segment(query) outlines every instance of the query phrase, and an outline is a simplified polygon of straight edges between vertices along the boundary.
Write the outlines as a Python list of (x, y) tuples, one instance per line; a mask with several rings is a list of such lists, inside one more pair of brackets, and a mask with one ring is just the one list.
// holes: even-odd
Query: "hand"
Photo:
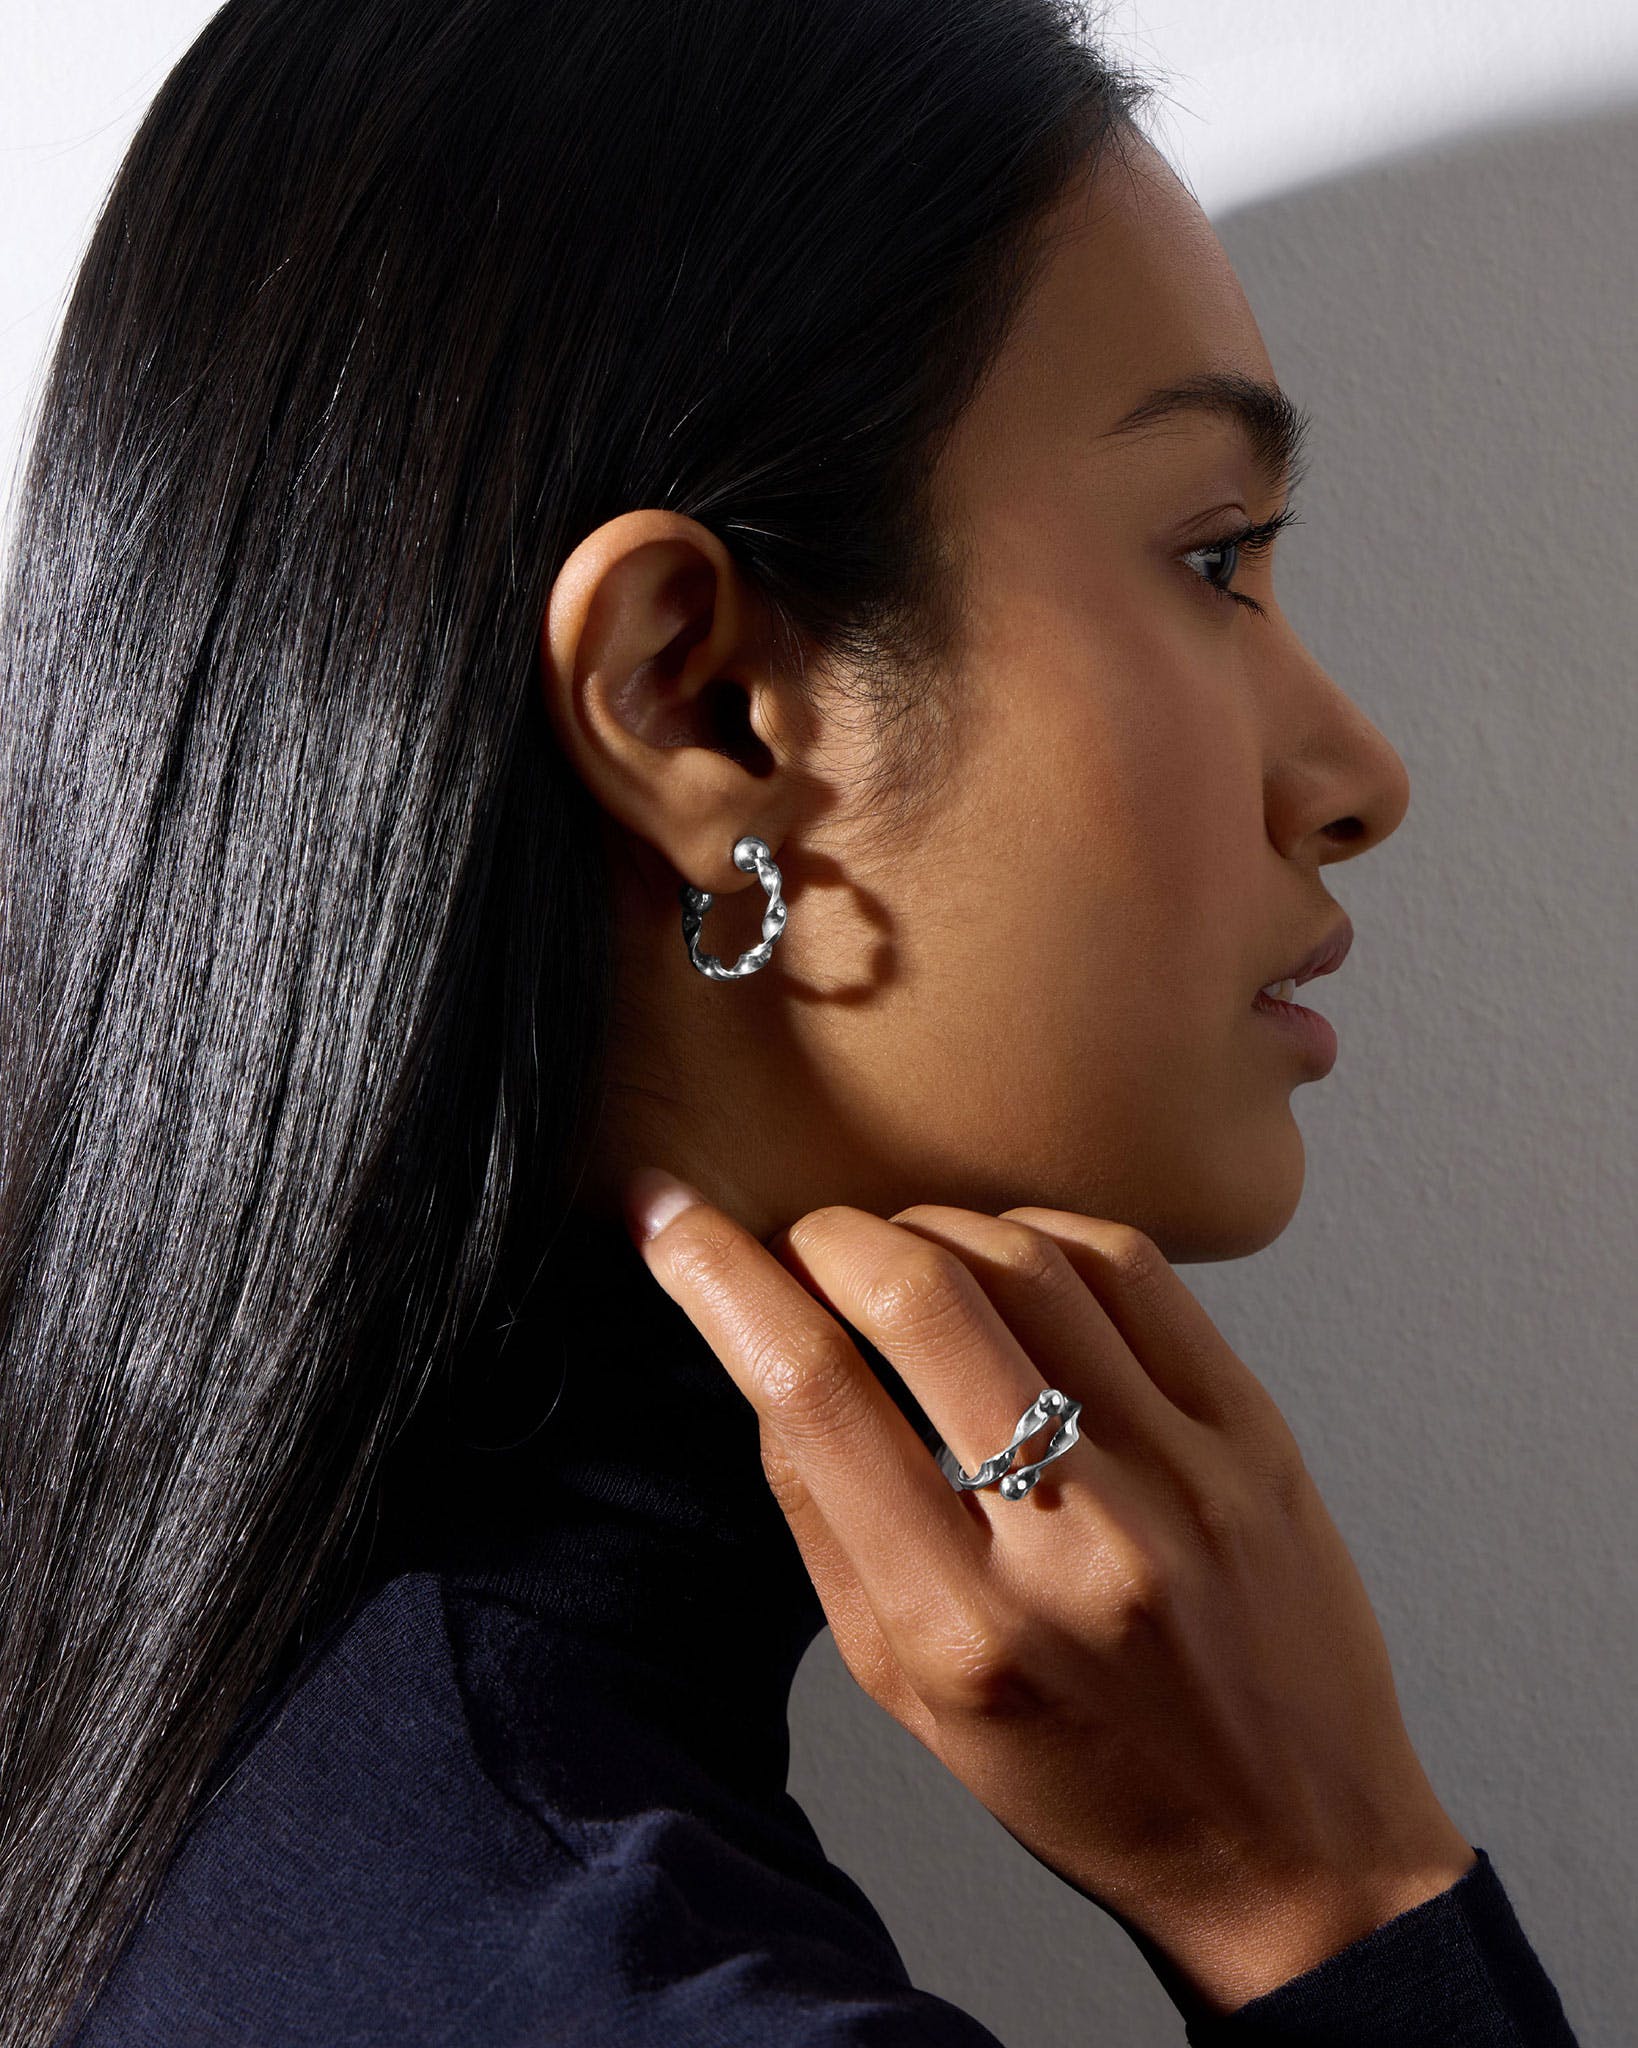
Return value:
[[(1154, 1947), (1161, 1968), (1211, 2011), (1231, 2011), (1455, 1882), (1476, 1855), (1440, 1804), (1407, 1737), (1382, 1633), (1356, 1568), (1276, 1405), (1147, 1236), (1124, 1224), (1038, 1207), (987, 1214), (920, 1204), (886, 1220), (846, 1205), (812, 1210), (765, 1245), (703, 1197), (665, 1223), (643, 1248), (652, 1273), (697, 1326), (759, 1416), (763, 1469), (794, 1534), (847, 1668), (867, 1693), (940, 1759), (1038, 1860)], [(1082, 1402), (1079, 1438), (1019, 1501), (953, 1487), (837, 1319), (841, 1317), (889, 1359), (967, 1473), (1007, 1442), (1024, 1410), (1049, 1385)], [(1020, 1445), (1014, 1467), (1041, 1458), (1044, 1432)]]

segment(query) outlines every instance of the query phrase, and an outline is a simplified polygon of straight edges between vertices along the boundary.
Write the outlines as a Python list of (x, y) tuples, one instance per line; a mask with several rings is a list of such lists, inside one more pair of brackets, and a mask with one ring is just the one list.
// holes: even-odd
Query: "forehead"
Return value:
[(1157, 149), (1136, 135), (1108, 152), (1094, 177), (1077, 176), (1043, 224), (1044, 256), (999, 356), (958, 432), (969, 457), (986, 461), (1072, 443), (1111, 467), (1130, 461), (1178, 436), (1233, 443), (1233, 422), (1198, 412), (1176, 415), (1134, 436), (1097, 439), (1157, 387), (1217, 372), (1273, 384), (1273, 367), (1245, 293), (1207, 217)]

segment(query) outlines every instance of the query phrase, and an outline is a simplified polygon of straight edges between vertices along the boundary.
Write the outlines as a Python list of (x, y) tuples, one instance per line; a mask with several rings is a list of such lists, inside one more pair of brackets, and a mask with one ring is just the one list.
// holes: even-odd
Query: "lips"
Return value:
[(1333, 929), (1302, 958), (1259, 984), (1259, 989), (1276, 986), (1283, 981), (1292, 980), (1299, 986), (1322, 975), (1337, 971), (1346, 957), (1354, 940), (1354, 929), (1350, 918), (1345, 912)]

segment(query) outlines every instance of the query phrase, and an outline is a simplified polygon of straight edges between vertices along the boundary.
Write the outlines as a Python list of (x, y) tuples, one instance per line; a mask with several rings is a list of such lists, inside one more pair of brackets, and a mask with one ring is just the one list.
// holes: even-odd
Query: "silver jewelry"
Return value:
[(679, 892), (682, 909), (682, 927), (690, 959), (701, 973), (718, 982), (742, 978), (765, 966), (786, 921), (787, 907), (781, 896), (782, 876), (765, 841), (753, 835), (742, 836), (734, 845), (731, 856), (734, 865), (745, 873), (755, 870), (769, 897), (761, 923), (762, 941), (745, 951), (732, 967), (725, 967), (717, 956), (698, 952), (698, 938), (704, 916), (714, 900), (713, 893), (682, 883)]
[[(948, 1447), (941, 1444), (935, 1456), (942, 1471), (957, 1490), (973, 1490), (999, 1482), (998, 1491), (1005, 1500), (1021, 1499), (1033, 1489), (1043, 1468), (1079, 1440), (1078, 1419), (1082, 1404), (1049, 1387), (1024, 1411), (1007, 1446), (968, 1475)], [(1024, 1439), (1056, 1418), (1058, 1426), (1045, 1453), (1038, 1461), (1010, 1470), (1016, 1451)]]

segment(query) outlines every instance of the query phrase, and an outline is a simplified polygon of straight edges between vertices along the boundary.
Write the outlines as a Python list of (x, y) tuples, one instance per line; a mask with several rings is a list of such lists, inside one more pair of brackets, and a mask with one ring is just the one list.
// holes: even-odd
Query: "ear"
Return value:
[(540, 633), (540, 670), (548, 715), (569, 762), (606, 812), (696, 887), (726, 894), (758, 883), (730, 861), (733, 845), (747, 832), (762, 837), (775, 851), (801, 811), (800, 763), (813, 738), (806, 706), (772, 671), (768, 611), (718, 537), (685, 515), (645, 508), (620, 514), (586, 536), (564, 563), (553, 585)]

